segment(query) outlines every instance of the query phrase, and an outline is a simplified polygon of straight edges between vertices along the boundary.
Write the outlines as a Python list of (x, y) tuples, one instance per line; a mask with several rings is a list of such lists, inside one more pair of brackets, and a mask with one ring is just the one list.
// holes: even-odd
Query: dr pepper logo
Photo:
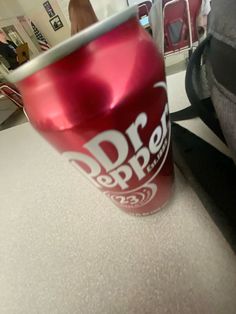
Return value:
[[(151, 132), (150, 138), (143, 140), (142, 132), (148, 125), (149, 118), (147, 112), (141, 112), (130, 124), (124, 132), (113, 129), (107, 130), (100, 133), (82, 146), (89, 154), (78, 152), (65, 152), (64, 154), (77, 169), (81, 172), (97, 187), (103, 190), (110, 197), (115, 201), (119, 198), (118, 202), (122, 205), (125, 201), (120, 195), (130, 192), (140, 190), (144, 191), (148, 188), (152, 190), (152, 194), (157, 192), (158, 188), (150, 182), (158, 175), (164, 164), (168, 154), (170, 143), (170, 128), (168, 104), (166, 104), (160, 119)], [(139, 201), (134, 195), (129, 195), (130, 199), (126, 205), (134, 206), (138, 205)], [(161, 82), (154, 85), (154, 88), (166, 88), (165, 82)], [(112, 156), (110, 152), (104, 149), (104, 143), (108, 144), (113, 151)], [(108, 193), (111, 191), (119, 191), (118, 195)]]

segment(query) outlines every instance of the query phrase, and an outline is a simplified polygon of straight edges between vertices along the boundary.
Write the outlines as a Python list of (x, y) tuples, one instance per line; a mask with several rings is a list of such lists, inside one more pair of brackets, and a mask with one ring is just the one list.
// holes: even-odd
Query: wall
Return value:
[(22, 25), (16, 17), (10, 17), (12, 18), (8, 18), (0, 19), (0, 28), (3, 28), (12, 25), (14, 25), (24, 42), (27, 42), (29, 46), (31, 58), (32, 57), (38, 56), (39, 52), (37, 48), (34, 44), (29, 36), (25, 30), (22, 26)]
[(50, 2), (55, 12), (55, 13), (59, 15), (64, 25), (64, 27), (55, 32), (51, 26), (49, 22), (49, 17), (46, 11), (43, 6), (44, 0), (17, 0), (23, 9), (25, 15), (29, 17), (43, 34), (50, 44), (53, 46), (61, 42), (66, 39), (70, 36), (70, 29), (67, 21), (61, 9), (56, 0), (50, 0)]
[(94, 8), (96, 14), (100, 20), (105, 18), (122, 10), (126, 8), (127, 6), (127, 1), (125, 0), (91, 0), (91, 2)]
[(0, 0), (0, 19), (15, 18), (16, 16), (23, 15), (23, 9), (19, 3), (18, 0)]
[(39, 52), (38, 51), (38, 50), (32, 42), (31, 39), (25, 31), (21, 24), (17, 18), (19, 16), (25, 15), (24, 14), (24, 9), (21, 5), (18, 0), (0, 0), (0, 9), (1, 7), (0, 14), (0, 28), (3, 28), (12, 25), (14, 25), (23, 40), (28, 43), (30, 50), (31, 56), (37, 56)]
[(49, 22), (49, 17), (43, 6), (44, 0), (0, 0), (0, 20), (1, 21), (11, 18), (15, 18), (19, 16), (25, 15), (31, 19), (42, 33), (51, 45), (53, 46), (69, 37), (70, 35), (70, 30), (68, 22), (65, 17), (59, 5), (58, 4), (57, 0), (50, 0), (50, 2), (55, 12), (55, 13), (59, 15), (64, 25), (64, 27), (55, 32), (51, 26)]
[(43, 6), (44, 0), (0, 0), (0, 20), (5, 20), (11, 18), (15, 18), (19, 16), (25, 15), (31, 19), (42, 33), (51, 45), (53, 46), (61, 42), (66, 39), (70, 36), (70, 30), (68, 22), (65, 17), (59, 5), (58, 4), (57, 0), (50, 0), (50, 2), (55, 12), (55, 13), (59, 15), (64, 25), (64, 27), (55, 32), (51, 26), (49, 22), (49, 17)]
[[(50, 0), (50, 2), (55, 12), (55, 13), (59, 15), (64, 25), (63, 28), (55, 32), (51, 26), (49, 22), (49, 17), (43, 6), (44, 0), (0, 0), (0, 19), (12, 18), (18, 16), (25, 15), (31, 19), (42, 33), (51, 45), (53, 46), (61, 42), (66, 39), (70, 36), (70, 25), (68, 15), (68, 6), (69, 0)], [(90, 0), (94, 8), (96, 14), (100, 20), (101, 20), (126, 8), (127, 4), (126, 0)]]
[(68, 8), (69, 0), (57, 0), (58, 3), (62, 11), (63, 12), (66, 19), (69, 25), (70, 25), (69, 15)]
[[(127, 7), (127, 1), (125, 0), (90, 0), (91, 3), (98, 18), (101, 20), (124, 9)], [(58, 2), (63, 11), (66, 18), (69, 23), (68, 9), (68, 6), (69, 0), (58, 0)]]

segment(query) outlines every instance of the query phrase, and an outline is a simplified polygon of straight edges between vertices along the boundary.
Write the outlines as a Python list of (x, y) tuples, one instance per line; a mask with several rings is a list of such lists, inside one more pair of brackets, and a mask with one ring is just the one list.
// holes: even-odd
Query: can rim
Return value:
[(131, 18), (137, 16), (137, 6), (133, 6), (129, 8), (106, 19), (102, 21), (98, 22), (66, 40), (45, 52), (41, 55), (21, 66), (7, 75), (7, 79), (12, 83), (15, 83), (24, 79), (30, 76), (36, 72), (44, 68), (66, 56), (70, 54), (76, 50), (84, 46), (97, 38), (108, 32), (127, 21)]

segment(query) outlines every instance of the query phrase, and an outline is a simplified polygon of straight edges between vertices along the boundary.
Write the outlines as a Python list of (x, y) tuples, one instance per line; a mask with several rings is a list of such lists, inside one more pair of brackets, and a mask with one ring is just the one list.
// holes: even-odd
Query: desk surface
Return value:
[[(44, 141), (33, 130), (28, 123), (15, 128), (0, 132), (1, 155), (0, 160), (0, 294), (1, 314), (89, 313), (116, 314), (126, 313), (143, 314), (161, 313), (186, 314), (235, 314), (236, 261), (233, 253), (195, 194), (177, 170), (176, 189), (172, 200), (166, 208), (156, 215), (143, 218), (132, 217), (118, 210), (83, 178)], [(177, 76), (171, 78), (169, 88), (175, 88)]]

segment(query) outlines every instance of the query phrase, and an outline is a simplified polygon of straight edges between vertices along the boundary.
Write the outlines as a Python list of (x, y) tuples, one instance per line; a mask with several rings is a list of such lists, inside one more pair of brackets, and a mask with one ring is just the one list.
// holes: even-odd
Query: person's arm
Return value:
[(71, 33), (72, 35), (97, 22), (97, 18), (91, 4), (89, 0), (70, 0), (69, 5), (69, 13), (71, 24)]

